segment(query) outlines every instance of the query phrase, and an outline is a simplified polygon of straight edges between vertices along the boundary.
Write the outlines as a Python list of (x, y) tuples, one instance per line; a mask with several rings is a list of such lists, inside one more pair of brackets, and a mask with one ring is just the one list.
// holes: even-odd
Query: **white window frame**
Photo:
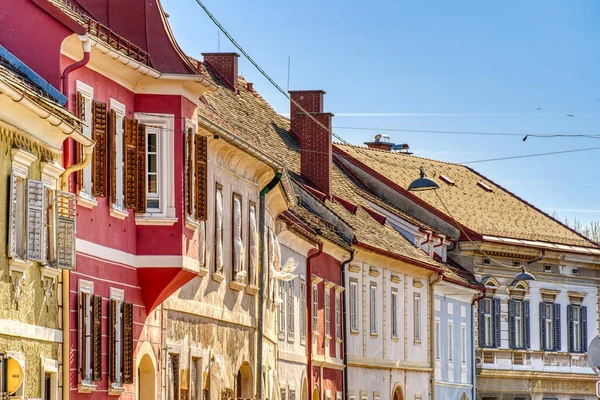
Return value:
[[(21, 180), (20, 185), (15, 184), (17, 187), (17, 197), (16, 214), (14, 217), (16, 222), (15, 231), (15, 238), (17, 246), (15, 255), (23, 261), (27, 259), (27, 210), (28, 206), (27, 199), (27, 194), (29, 169), (34, 161), (37, 160), (37, 156), (22, 149), (12, 149), (12, 166), (11, 170), (14, 178)], [(25, 274), (25, 268), (18, 271)], [(15, 268), (12, 264), (10, 268)], [(42, 233), (45, 234), (45, 228)], [(12, 223), (9, 219), (8, 223)]]
[(448, 360), (450, 364), (454, 364), (454, 342), (453, 321), (449, 321), (448, 324)]
[(294, 342), (295, 326), (295, 304), (294, 291), (295, 289), (294, 280), (289, 280), (287, 287), (287, 319), (288, 341)]
[(355, 278), (350, 278), (350, 292), (349, 297), (350, 307), (350, 326), (351, 332), (359, 333), (358, 312), (359, 311), (358, 304), (358, 280)]
[[(86, 335), (86, 355), (85, 364), (83, 367), (85, 370), (85, 376), (90, 378), (85, 380), (82, 379), (81, 385), (95, 387), (92, 378), (93, 361), (92, 358), (92, 348), (93, 344), (92, 339), (92, 331), (94, 323), (93, 318), (93, 306), (92, 304), (94, 292), (94, 282), (79, 279), (78, 284), (78, 291), (79, 297), (86, 293), (89, 297), (89, 300), (86, 306), (85, 314), (87, 332), (82, 332), (81, 315), (78, 319), (79, 331), (78, 339), (81, 344), (82, 335)], [(81, 357), (78, 355), (78, 362), (81, 363)], [(78, 308), (80, 302), (78, 296)], [(79, 308), (78, 313), (82, 312)]]
[(301, 344), (304, 344), (306, 340), (307, 328), (307, 322), (306, 318), (307, 314), (306, 301), (306, 281), (305, 276), (301, 275), (299, 276), (300, 282), (300, 306), (299, 311), (301, 319), (300, 324), (300, 336)]
[(313, 333), (318, 335), (318, 284), (313, 282), (312, 287), (312, 329)]
[(514, 328), (515, 332), (515, 344), (516, 348), (524, 348), (524, 327), (523, 304), (523, 300), (514, 300), (514, 308), (515, 306), (514, 314), (514, 318), (515, 324)]
[(554, 327), (554, 303), (543, 302), (546, 309), (546, 314), (544, 322), (546, 329), (546, 333), (545, 331), (546, 337), (544, 338), (545, 344), (547, 349), (553, 349), (555, 345), (555, 341), (554, 334), (555, 336)]
[(581, 325), (582, 317), (582, 310), (580, 305), (573, 305), (572, 309), (573, 315), (572, 313), (573, 333), (573, 352), (580, 352), (582, 347), (582, 323)]
[(113, 361), (115, 364), (115, 382), (109, 382), (109, 385), (114, 389), (123, 389), (123, 373), (122, 369), (123, 347), (122, 339), (123, 335), (124, 318), (123, 314), (124, 294), (124, 290), (111, 287), (110, 290), (110, 301), (111, 299), (110, 307), (112, 307), (112, 300), (118, 301), (117, 308), (118, 314), (115, 319), (115, 326), (116, 335), (119, 339), (118, 344), (115, 344), (115, 358)]
[(369, 312), (370, 322), (370, 335), (377, 335), (377, 282), (370, 282), (369, 289), (370, 297), (369, 301), (370, 306), (369, 308), (370, 314)]
[[(196, 222), (194, 218), (196, 210), (196, 190), (195, 167), (195, 162), (196, 154), (195, 147), (196, 145), (195, 140), (198, 133), (197, 128), (197, 124), (192, 120), (188, 118), (185, 118), (185, 128), (184, 132), (185, 138), (185, 142), (187, 145), (187, 131), (192, 128), (193, 138), (191, 145), (193, 148), (192, 150), (191, 171), (187, 171), (187, 174), (191, 174), (192, 186), (192, 192), (188, 194), (189, 196), (189, 200), (191, 203), (191, 208), (192, 214), (187, 216), (187, 220), (195, 223)], [(185, 148), (186, 153), (187, 155), (187, 148)], [(187, 187), (183, 189), (187, 191)], [(183, 168), (186, 168), (185, 164)], [(187, 209), (186, 212), (187, 215)]]
[(398, 339), (398, 288), (391, 288), (391, 303), (390, 308), (391, 316), (390, 321), (391, 319), (391, 337), (394, 339)]
[(467, 332), (467, 328), (465, 323), (461, 323), (461, 363), (464, 369), (465, 367), (466, 369), (468, 355), (467, 354), (468, 341)]
[(332, 338), (331, 337), (331, 289), (326, 287), (325, 285), (324, 301), (325, 323), (325, 337), (328, 339)]
[[(116, 179), (115, 186), (116, 190), (115, 197), (115, 203), (111, 204), (111, 214), (116, 213), (117, 214), (128, 213), (124, 206), (124, 155), (123, 151), (124, 143), (124, 119), (126, 115), (126, 108), (124, 104), (119, 102), (112, 98), (109, 101), (110, 110), (115, 112), (116, 117), (114, 137), (109, 138), (114, 141), (116, 154), (115, 167), (115, 175)], [(112, 175), (112, 170), (108, 172)]]
[(341, 317), (340, 297), (340, 292), (336, 291), (335, 294), (335, 336), (337, 341), (340, 342), (342, 341)]
[(484, 346), (493, 346), (494, 342), (493, 321), (492, 318), (493, 298), (488, 297), (484, 299), (484, 311), (483, 309), (484, 316), (485, 338)]
[(415, 292), (413, 295), (413, 315), (414, 321), (413, 319), (414, 333), (414, 343), (421, 343), (421, 293)]
[(278, 280), (277, 282), (280, 302), (278, 304), (278, 331), (280, 339), (284, 339), (285, 335), (286, 323), (286, 281)]
[[(85, 103), (84, 107), (85, 111), (83, 118), (84, 124), (82, 128), (82, 133), (88, 138), (93, 140), (92, 133), (92, 126), (93, 120), (92, 107), (94, 96), (94, 88), (81, 81), (76, 80), (76, 92), (80, 93)], [(90, 200), (95, 200), (92, 194), (92, 166), (91, 164), (82, 170), (83, 182), (80, 183), (81, 186), (79, 196), (86, 198)]]
[(440, 338), (441, 332), (440, 333), (441, 325), (440, 327), (441, 322), (440, 320), (437, 316), (435, 319), (434, 331), (435, 339), (435, 358), (437, 361), (441, 361), (441, 336)]
[(46, 374), (50, 375), (50, 400), (58, 400), (58, 372), (59, 364), (57, 360), (41, 357), (41, 390), (42, 398), (45, 392)]
[[(146, 213), (136, 215), (136, 223), (139, 225), (172, 225), (177, 221), (175, 204), (174, 199), (174, 142), (174, 114), (156, 114), (154, 113), (150, 116), (144, 113), (136, 113), (135, 118), (139, 121), (137, 123), (146, 125), (146, 146), (148, 146), (148, 130), (153, 131), (158, 134), (157, 147), (158, 153), (157, 166), (158, 174), (157, 181), (158, 192), (159, 208), (155, 209), (147, 209)], [(148, 162), (146, 162), (146, 171), (148, 167)], [(147, 184), (145, 189), (148, 190)]]

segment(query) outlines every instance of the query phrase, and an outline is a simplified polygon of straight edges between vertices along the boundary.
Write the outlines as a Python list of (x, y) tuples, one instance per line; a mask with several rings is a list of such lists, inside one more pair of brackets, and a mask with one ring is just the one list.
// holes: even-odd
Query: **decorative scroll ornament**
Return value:
[(14, 270), (11, 273), (11, 281), (13, 286), (14, 292), (14, 298), (16, 303), (18, 304), (22, 293), (22, 289), (24, 282), (26, 279), (27, 275), (26, 271)]
[(46, 306), (49, 307), (50, 303), (50, 299), (55, 285), (55, 281), (52, 277), (48, 277), (48, 276), (43, 278), (42, 286), (43, 286), (45, 302)]
[(222, 235), (223, 221), (223, 204), (222, 194), (221, 190), (217, 190), (216, 199), (216, 228), (215, 226), (216, 234), (216, 249), (215, 253), (216, 271), (221, 273), (223, 270), (223, 239)]
[(258, 262), (259, 255), (259, 251), (258, 246), (259, 236), (257, 228), (256, 212), (256, 208), (253, 204), (250, 206), (249, 217), (250, 224), (249, 253), (249, 263), (248, 268), (250, 272), (249, 281), (250, 284), (255, 284), (256, 280), (255, 278)]
[(244, 255), (242, 237), (242, 221), (241, 198), (237, 196), (233, 196), (233, 243), (234, 249), (233, 260), (233, 270), (236, 282), (243, 283), (246, 276), (246, 274), (241, 274), (243, 272), (243, 262), (242, 262)]

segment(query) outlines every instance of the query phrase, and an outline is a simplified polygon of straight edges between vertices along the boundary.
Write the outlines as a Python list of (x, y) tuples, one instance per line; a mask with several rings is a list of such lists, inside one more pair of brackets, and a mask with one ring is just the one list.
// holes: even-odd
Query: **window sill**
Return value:
[(341, 338), (336, 338), (336, 343), (341, 344), (343, 341)]
[(231, 290), (238, 291), (238, 292), (244, 290), (244, 289), (246, 286), (246, 284), (234, 281), (230, 281), (229, 283), (229, 287)]
[(259, 289), (258, 286), (254, 285), (255, 284), (251, 284), (247, 286), (246, 285), (245, 290), (246, 294), (251, 295), (249, 296), (254, 296), (258, 293)]
[(325, 335), (326, 340), (330, 341), (332, 338), (332, 336), (330, 335)]
[(87, 382), (81, 382), (78, 386), (78, 393), (91, 393), (96, 390), (96, 384), (91, 383)]
[(200, 227), (200, 223), (191, 219), (188, 216), (185, 220), (185, 227), (191, 230), (195, 230), (199, 228)]
[(110, 214), (111, 216), (116, 218), (122, 220), (126, 219), (129, 216), (129, 212), (126, 210), (121, 208), (121, 207), (114, 205), (113, 204), (110, 208)]
[(211, 279), (216, 282), (220, 284), (224, 279), (225, 278), (223, 274), (217, 272), (213, 272), (211, 275)]
[(361, 333), (357, 330), (351, 330), (350, 333), (352, 335), (358, 335)]
[(33, 261), (26, 261), (15, 258), (11, 258), (9, 262), (9, 273), (11, 276), (13, 271), (25, 274), (28, 268), (33, 265)]
[(422, 345), (421, 340), (414, 340), (413, 344), (415, 345), (419, 345), (420, 347), (421, 343)]
[(108, 389), (108, 395), (111, 396), (119, 396), (123, 393), (125, 392), (125, 387), (121, 386), (115, 386), (119, 384), (117, 384), (113, 383)]
[(208, 269), (204, 267), (199, 267), (197, 273), (197, 274), (199, 277), (203, 277), (207, 275), (208, 273)]
[(392, 336), (391, 339), (393, 342), (399, 342), (399, 337), (397, 336)]
[(80, 206), (90, 209), (92, 209), (97, 206), (97, 202), (95, 198), (83, 193), (79, 193), (77, 197), (77, 205)]
[(135, 219), (136, 225), (159, 226), (173, 226), (179, 219), (175, 217), (155, 216), (142, 214), (143, 215), (136, 215)]
[(370, 335), (372, 337), (377, 337), (379, 336), (378, 333), (374, 332), (371, 332)]
[(294, 343), (295, 341), (295, 339), (293, 335), (292, 336), (288, 336), (287, 340), (289, 344), (290, 343)]

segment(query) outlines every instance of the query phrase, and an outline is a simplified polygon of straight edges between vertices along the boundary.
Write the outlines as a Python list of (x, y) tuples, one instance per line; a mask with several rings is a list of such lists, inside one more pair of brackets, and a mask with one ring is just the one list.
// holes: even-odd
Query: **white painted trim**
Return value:
[(129, 213), (127, 210), (123, 209), (115, 204), (113, 204), (110, 208), (109, 214), (113, 217), (121, 220), (125, 220), (129, 215)]
[(76, 90), (77, 92), (81, 92), (84, 96), (86, 96), (91, 100), (93, 99), (94, 95), (94, 88), (86, 84), (79, 80), (76, 80)]
[(51, 387), (52, 385), (51, 397), (52, 398), (48, 400), (58, 400), (58, 372), (59, 364), (57, 360), (41, 357), (41, 376), (40, 385), (41, 393), (44, 393), (45, 377), (46, 372), (51, 374)]
[(55, 162), (49, 163), (51, 162), (41, 162), (42, 176), (42, 180), (46, 186), (54, 190), (59, 189), (58, 180), (60, 175), (64, 172), (64, 168)]
[(174, 217), (173, 218), (162, 216), (158, 214), (143, 214), (135, 217), (136, 225), (159, 226), (173, 226), (178, 220), (178, 218)]
[(115, 111), (118, 115), (119, 114), (124, 117), (126, 116), (126, 109), (125, 105), (112, 98), (111, 97), (109, 101), (110, 105), (110, 109)]
[(14, 174), (23, 178), (28, 179), (28, 171), (32, 164), (38, 157), (31, 153), (25, 150), (13, 148), (11, 149), (12, 157), (12, 170)]
[(184, 263), (183, 256), (167, 255), (160, 255), (152, 256), (146, 255), (139, 256), (128, 253), (77, 238), (76, 241), (77, 253), (85, 254), (108, 261), (134, 267), (183, 267)]
[(113, 300), (117, 300), (121, 302), (124, 302), (124, 291), (125, 290), (112, 287), (110, 287), (110, 299)]
[(13, 320), (0, 319), (0, 335), (17, 337), (48, 342), (61, 343), (63, 339), (63, 333), (61, 330), (43, 327), (24, 323), (19, 321)]
[(88, 293), (92, 295), (94, 292), (94, 282), (81, 279), (79, 279), (78, 282), (78, 286), (79, 292), (84, 292)]

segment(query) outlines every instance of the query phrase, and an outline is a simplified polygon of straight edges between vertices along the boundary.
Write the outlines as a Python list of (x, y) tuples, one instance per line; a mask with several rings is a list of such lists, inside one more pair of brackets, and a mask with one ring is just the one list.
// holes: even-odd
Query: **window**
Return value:
[(215, 199), (215, 272), (219, 273), (223, 273), (223, 213), (223, 186), (216, 182)]
[(312, 328), (313, 332), (318, 334), (318, 286), (317, 284), (313, 284), (312, 289)]
[(569, 352), (574, 353), (583, 353), (587, 352), (587, 307), (580, 305), (571, 305), (567, 305), (567, 313), (569, 333)]
[(461, 362), (463, 366), (466, 366), (467, 362), (467, 330), (465, 325), (461, 325)]
[(78, 362), (80, 375), (80, 383), (87, 386), (93, 385), (93, 382), (101, 380), (101, 345), (102, 297), (93, 295), (94, 287), (92, 282), (79, 280), (79, 358)]
[(258, 223), (256, 211), (256, 204), (253, 202), (249, 202), (249, 235), (248, 242), (249, 240), (248, 263), (248, 282), (251, 284), (256, 284), (256, 276), (259, 256), (258, 241)]
[(289, 396), (288, 400), (296, 400), (296, 393), (295, 389), (291, 388), (289, 390)]
[(530, 323), (529, 301), (520, 299), (508, 299), (508, 306), (509, 328), (509, 344), (511, 349), (529, 349), (530, 339), (529, 327)]
[(288, 339), (294, 340), (295, 326), (295, 319), (294, 296), (294, 280), (288, 282), (287, 303), (287, 319)]
[(449, 322), (448, 325), (448, 357), (449, 363), (453, 363), (454, 359), (454, 345), (453, 336), (454, 338), (453, 331), (453, 322)]
[(167, 400), (179, 400), (179, 394), (180, 390), (179, 385), (179, 354), (169, 353), (167, 361), (167, 375), (168, 379), (167, 390)]
[(372, 282), (370, 284), (370, 334), (377, 334), (377, 321), (376, 314), (377, 310), (376, 306), (377, 288), (376, 283)]
[(554, 349), (554, 320), (553, 313), (554, 309), (553, 304), (549, 303), (544, 303), (545, 314), (543, 318), (543, 322), (545, 329), (545, 337), (543, 338), (545, 345), (546, 350)]
[(124, 384), (133, 383), (133, 304), (124, 302), (124, 294), (123, 290), (112, 288), (110, 290), (110, 301), (109, 318), (110, 322), (109, 335), (109, 388), (118, 389), (122, 389)]
[(413, 313), (414, 317), (414, 342), (421, 342), (421, 297), (420, 293), (414, 293), (413, 303), (414, 311)]
[(281, 387), (280, 390), (280, 400), (287, 400), (286, 397), (286, 389), (285, 387)]
[(149, 126), (146, 129), (146, 186), (147, 190), (146, 195), (146, 208), (148, 212), (160, 212), (160, 188), (159, 167), (160, 137), (160, 128)]
[[(243, 270), (243, 262), (242, 258), (244, 250), (244, 245), (242, 239), (242, 199), (241, 195), (234, 193), (232, 200), (232, 270), (232, 279), (241, 283), (245, 280), (244, 274), (237, 275)], [(284, 291), (280, 295), (285, 296)]]
[(553, 272), (552, 271), (552, 265), (550, 264), (545, 264), (544, 267), (544, 272), (549, 273)]
[(125, 209), (124, 198), (124, 156), (123, 152), (124, 140), (124, 127), (125, 106), (112, 99), (110, 101), (110, 130), (112, 137), (112, 154), (109, 155), (109, 160), (111, 164), (111, 170), (112, 178), (110, 195), (110, 200), (112, 205), (120, 209)]
[[(77, 99), (76, 111), (77, 117), (83, 121), (83, 126), (82, 131), (85, 136), (93, 140), (92, 131), (92, 114), (93, 88), (80, 81), (76, 81)], [(77, 174), (78, 185), (80, 193), (90, 198), (92, 197), (92, 163)], [(83, 152), (80, 145), (78, 148), (77, 161), (83, 161)]]
[(434, 331), (435, 337), (435, 357), (437, 361), (441, 360), (440, 338), (440, 320), (436, 318), (435, 323), (435, 333)]
[(392, 338), (398, 338), (398, 308), (397, 306), (398, 290), (392, 287), (391, 296), (391, 305), (390, 309), (391, 311), (391, 334)]
[(487, 298), (480, 300), (479, 305), (479, 339), (481, 347), (492, 347), (495, 345), (494, 326), (495, 325), (493, 315), (493, 302), (497, 299), (490, 298)]
[(523, 347), (523, 329), (522, 306), (522, 301), (515, 301), (515, 343), (518, 348)]
[(358, 298), (357, 300), (358, 294), (358, 283), (356, 279), (350, 279), (350, 292), (349, 296), (350, 306), (350, 319), (351, 331), (358, 332)]
[(331, 312), (330, 308), (331, 304), (330, 299), (330, 289), (326, 287), (325, 288), (324, 306), (325, 312), (325, 336), (327, 337), (331, 337), (331, 327), (330, 322)]
[(341, 319), (340, 300), (340, 293), (336, 291), (335, 296), (335, 324), (336, 334), (335, 336), (337, 340), (341, 341), (342, 339)]
[(541, 341), (541, 350), (550, 351), (561, 351), (561, 325), (560, 318), (561, 314), (560, 309), (560, 304), (549, 302), (540, 302), (540, 319)]
[[(42, 361), (42, 378), (41, 386), (42, 400), (58, 400), (58, 361), (42, 357), (41, 361)], [(2, 369), (2, 360), (0, 360), (0, 372)], [(19, 393), (13, 393), (13, 396), (17, 396)]]
[(278, 316), (279, 334), (282, 338), (285, 332), (286, 314), (285, 305), (286, 307), (285, 300), (286, 296), (285, 287), (286, 282), (279, 280), (278, 282), (277, 280), (279, 296), (278, 309)]
[(191, 361), (190, 370), (190, 400), (202, 400), (202, 359), (197, 357), (192, 357)]
[(300, 331), (301, 341), (304, 341), (306, 338), (306, 311), (307, 313), (306, 304), (306, 284), (304, 276), (300, 276), (300, 306), (299, 310), (301, 318), (301, 324)]

